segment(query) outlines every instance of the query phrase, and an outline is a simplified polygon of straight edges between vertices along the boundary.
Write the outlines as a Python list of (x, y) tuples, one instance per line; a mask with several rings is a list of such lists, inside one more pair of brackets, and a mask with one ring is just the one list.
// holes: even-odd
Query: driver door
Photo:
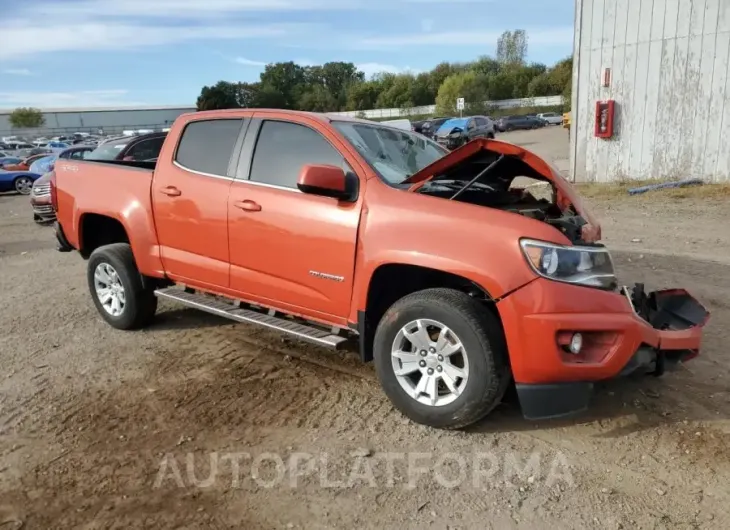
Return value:
[(230, 288), (239, 293), (242, 298), (310, 317), (345, 322), (349, 312), (352, 292), (358, 229), (365, 179), (360, 179), (360, 193), (356, 202), (343, 202), (333, 198), (303, 193), (297, 187), (298, 176), (303, 166), (309, 164), (329, 164), (353, 171), (342, 152), (340, 139), (312, 119), (304, 116), (287, 116), (286, 121), (279, 119), (281, 114), (258, 112), (249, 128), (239, 164), (239, 173), (231, 186), (228, 204), (228, 215), (230, 259)]

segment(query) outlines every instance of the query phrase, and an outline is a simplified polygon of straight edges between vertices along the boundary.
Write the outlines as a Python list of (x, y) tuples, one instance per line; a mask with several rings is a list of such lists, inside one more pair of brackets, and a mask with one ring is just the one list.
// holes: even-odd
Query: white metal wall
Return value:
[[(600, 181), (660, 178), (702, 178), (708, 181), (730, 181), (730, 13), (730, 0), (576, 0), (572, 113), (573, 125), (571, 132), (571, 174), (575, 180)], [(616, 100), (615, 131), (613, 140), (594, 138), (595, 101), (607, 99)], [(611, 68), (611, 85), (605, 89), (601, 84), (603, 69)]]

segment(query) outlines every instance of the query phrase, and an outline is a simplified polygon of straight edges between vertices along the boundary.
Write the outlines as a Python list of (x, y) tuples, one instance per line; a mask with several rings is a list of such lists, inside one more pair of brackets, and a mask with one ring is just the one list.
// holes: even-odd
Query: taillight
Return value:
[(55, 171), (51, 172), (50, 185), (50, 193), (51, 203), (54, 211), (58, 213), (58, 205), (56, 187), (56, 176)]

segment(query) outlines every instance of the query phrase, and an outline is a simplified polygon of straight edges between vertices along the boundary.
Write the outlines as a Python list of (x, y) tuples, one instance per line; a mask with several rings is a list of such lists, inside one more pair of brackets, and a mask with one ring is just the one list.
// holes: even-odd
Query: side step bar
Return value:
[(290, 335), (302, 340), (322, 346), (334, 349), (340, 349), (348, 341), (348, 337), (338, 335), (332, 332), (285, 318), (281, 318), (258, 310), (241, 307), (233, 303), (228, 303), (212, 296), (188, 291), (173, 287), (156, 290), (154, 294), (158, 297), (173, 300), (186, 306), (236, 321), (266, 327)]

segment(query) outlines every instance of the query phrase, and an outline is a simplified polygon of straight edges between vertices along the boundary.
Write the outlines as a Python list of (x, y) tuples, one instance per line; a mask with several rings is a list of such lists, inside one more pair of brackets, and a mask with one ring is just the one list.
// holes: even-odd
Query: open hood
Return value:
[(562, 175), (543, 159), (534, 153), (522, 147), (502, 141), (487, 139), (475, 139), (442, 157), (409, 177), (404, 183), (412, 184), (408, 191), (417, 191), (430, 181), (436, 178), (470, 158), (489, 152), (509, 158), (515, 158), (525, 163), (544, 180), (552, 185), (556, 192), (556, 205), (563, 211), (571, 210), (583, 218), (585, 222), (581, 229), (583, 242), (595, 242), (601, 239), (601, 228), (597, 221), (585, 208), (579, 196), (573, 187)]

